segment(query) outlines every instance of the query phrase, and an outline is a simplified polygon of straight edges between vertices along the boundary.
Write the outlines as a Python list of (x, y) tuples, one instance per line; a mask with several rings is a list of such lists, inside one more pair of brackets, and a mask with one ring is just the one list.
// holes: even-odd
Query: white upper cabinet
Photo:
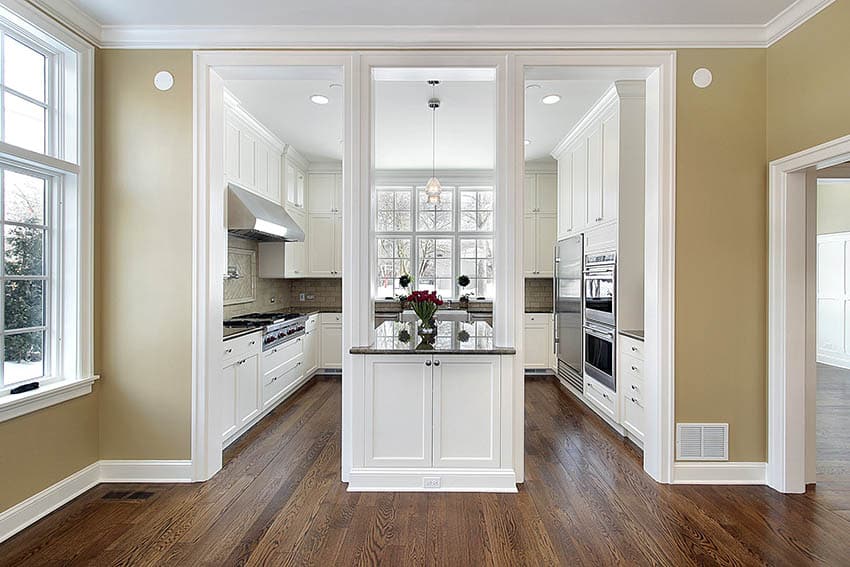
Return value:
[(644, 180), (645, 86), (642, 81), (617, 81), (551, 153), (558, 161), (558, 237), (562, 238), (596, 226), (618, 220), (621, 204), (631, 200), (623, 197), (624, 190), (642, 192)]
[(553, 273), (553, 260), (552, 256), (557, 234), (558, 184), (558, 178), (555, 172), (549, 173), (530, 173), (525, 175), (524, 198), (525, 203), (524, 228), (524, 276), (529, 277), (551, 277)]
[(225, 147), (224, 156), (226, 181), (234, 182), (255, 193), (276, 202), (281, 202), (281, 160), (284, 144), (241, 107), (236, 99), (226, 92), (225, 99)]
[(287, 206), (302, 209), (306, 208), (307, 178), (306, 170), (307, 168), (307, 163), (291, 146), (286, 149), (284, 175), (284, 193)]
[(549, 213), (556, 213), (557, 209), (557, 193), (558, 189), (557, 174), (553, 173), (547, 173), (545, 174), (537, 174), (537, 204), (538, 212)]
[(337, 173), (310, 173), (309, 178), (309, 208), (311, 213), (339, 213), (342, 205), (341, 200), (341, 174)]

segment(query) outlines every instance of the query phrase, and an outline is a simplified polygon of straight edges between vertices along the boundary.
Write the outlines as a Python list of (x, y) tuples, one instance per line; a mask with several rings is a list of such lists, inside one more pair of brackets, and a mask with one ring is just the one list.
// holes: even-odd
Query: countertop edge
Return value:
[(405, 350), (383, 349), (377, 349), (370, 347), (354, 347), (350, 349), (349, 353), (355, 355), (516, 355), (516, 348), (507, 347), (490, 349), (468, 350), (458, 350), (454, 349), (448, 350)]
[(258, 332), (262, 332), (263, 328), (262, 326), (257, 326), (259, 327), (235, 328), (233, 333), (223, 337), (223, 340), (226, 341), (233, 339), (242, 337)]
[(644, 342), (644, 330), (620, 330), (619, 334), (632, 339)]

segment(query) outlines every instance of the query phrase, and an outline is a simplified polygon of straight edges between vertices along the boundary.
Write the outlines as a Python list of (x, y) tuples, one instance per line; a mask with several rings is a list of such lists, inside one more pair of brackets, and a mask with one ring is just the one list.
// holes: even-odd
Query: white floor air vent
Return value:
[(728, 461), (728, 424), (722, 423), (678, 423), (677, 428), (677, 437), (676, 441), (677, 453), (676, 460)]

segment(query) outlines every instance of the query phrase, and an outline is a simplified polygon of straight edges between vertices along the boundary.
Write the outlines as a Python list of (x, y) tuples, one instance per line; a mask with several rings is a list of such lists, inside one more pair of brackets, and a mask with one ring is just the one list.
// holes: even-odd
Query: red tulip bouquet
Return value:
[(439, 306), (443, 305), (443, 301), (438, 297), (436, 291), (414, 291), (405, 299), (422, 322), (422, 326), (431, 327), (431, 321)]

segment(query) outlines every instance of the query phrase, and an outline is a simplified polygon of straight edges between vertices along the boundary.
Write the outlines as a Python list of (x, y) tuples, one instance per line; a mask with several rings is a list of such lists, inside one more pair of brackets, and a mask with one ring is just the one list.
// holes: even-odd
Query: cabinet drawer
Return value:
[(342, 320), (342, 313), (320, 313), (320, 322), (323, 324), (341, 324)]
[(548, 313), (525, 313), (525, 326), (543, 326), (548, 325), (552, 318), (552, 314)]
[(623, 353), (641, 360), (644, 360), (644, 342), (621, 335), (619, 337), (621, 354)]
[(291, 340), (263, 353), (262, 366), (262, 371), (264, 374), (269, 372), (283, 364), (288, 362), (302, 353), (304, 336)]
[(318, 325), (319, 319), (319, 314), (314, 314), (309, 317), (305, 323), (305, 330), (309, 332), (315, 330)]
[(584, 387), (584, 397), (609, 418), (616, 420), (616, 404), (615, 402), (616, 394), (607, 388), (603, 386), (594, 380), (589, 378), (585, 378)]
[(302, 376), (303, 365), (301, 356), (280, 367), (274, 371), (264, 375), (263, 380), (263, 389), (262, 398), (264, 409), (277, 396), (299, 380)]
[(231, 339), (225, 340), (223, 344), (223, 360), (225, 364), (229, 361), (236, 359), (242, 359), (249, 355), (260, 351), (261, 336), (262, 332), (258, 331), (248, 335)]
[(634, 375), (638, 380), (643, 381), (644, 371), (644, 361), (628, 354), (628, 351), (620, 351), (619, 369), (621, 373)]
[(623, 424), (626, 429), (639, 440), (643, 442), (644, 438), (645, 416), (645, 412), (642, 399), (636, 395), (630, 395), (627, 391), (624, 395), (624, 417)]

